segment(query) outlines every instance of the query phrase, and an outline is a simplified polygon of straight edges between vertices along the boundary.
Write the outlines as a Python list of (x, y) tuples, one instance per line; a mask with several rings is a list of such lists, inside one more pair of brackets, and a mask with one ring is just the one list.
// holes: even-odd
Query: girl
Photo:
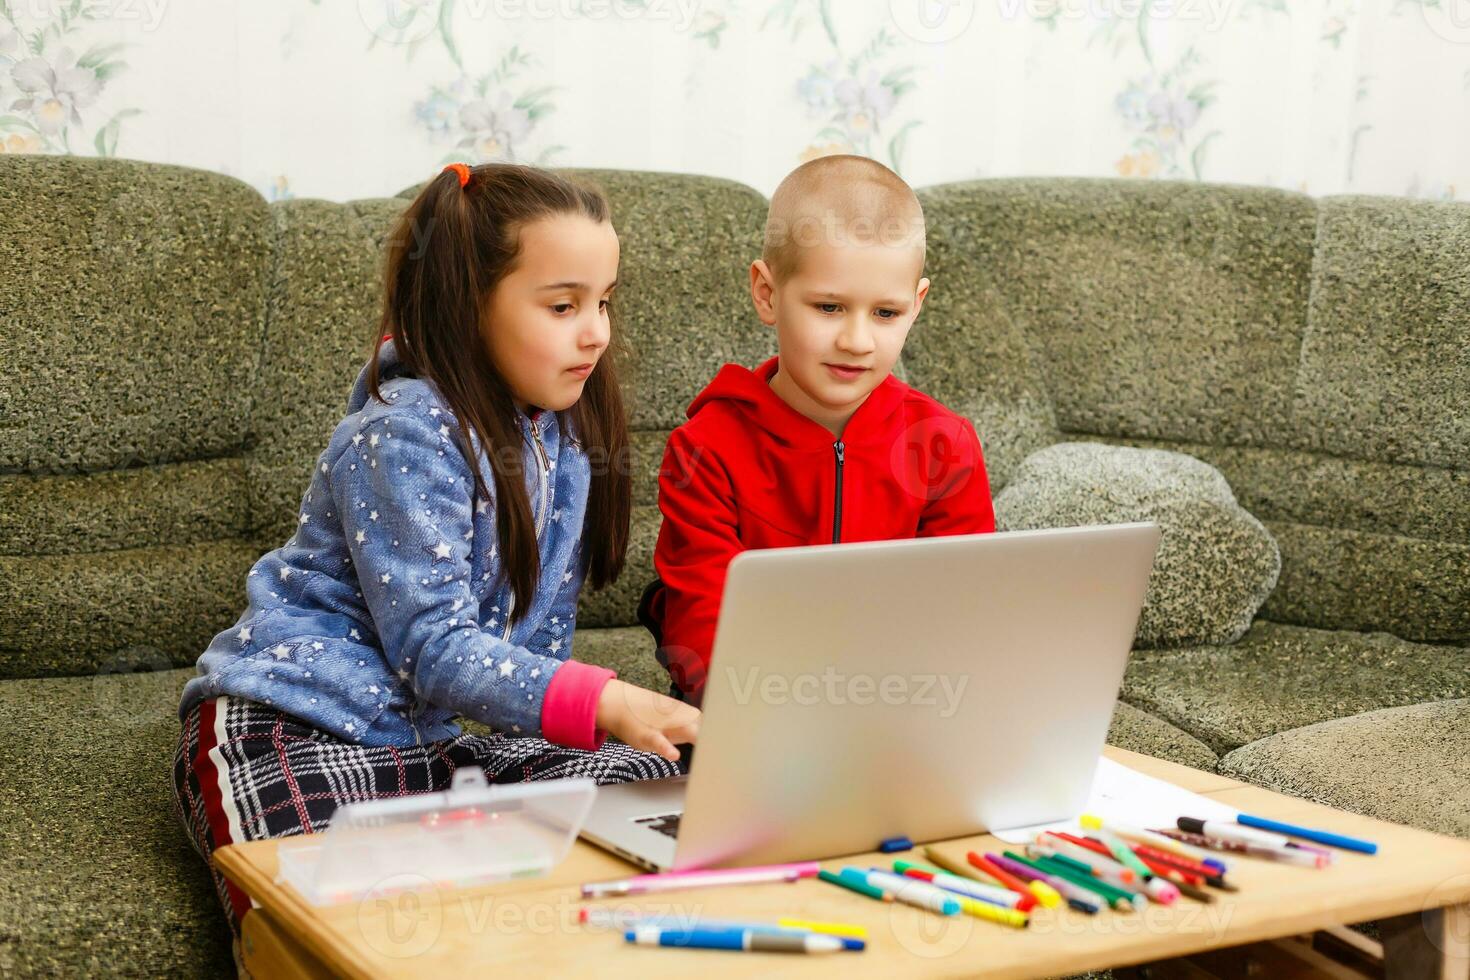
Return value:
[[(596, 589), (613, 582), (623, 568), (629, 533), (630, 479), (624, 466), (590, 464), (627, 455), (625, 416), (609, 348), (619, 247), (604, 197), (544, 171), (519, 166), (450, 164), (408, 207), (389, 242), (380, 345), (354, 385), (347, 414), (317, 461), (293, 538), (258, 561), (247, 576), (248, 607), (234, 626), (214, 637), (183, 693), (174, 779), (177, 814), (207, 863), (215, 849), (234, 842), (321, 831), (341, 803), (447, 789), (457, 766), (478, 766), (494, 782), (585, 776), (604, 783), (678, 774), (676, 744), (694, 741), (699, 711), (616, 679), (612, 671), (570, 660), (578, 594), (586, 577)], [(239, 922), (251, 901), (210, 866), (238, 948)], [(490, 737), (461, 734), (455, 716), (471, 717), (495, 729)]]

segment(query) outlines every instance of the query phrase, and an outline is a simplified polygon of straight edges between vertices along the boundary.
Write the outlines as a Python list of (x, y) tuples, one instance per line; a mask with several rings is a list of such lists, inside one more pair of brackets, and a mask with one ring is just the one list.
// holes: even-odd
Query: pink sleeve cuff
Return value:
[(595, 727), (597, 705), (604, 687), (608, 681), (616, 677), (615, 671), (569, 659), (556, 669), (545, 691), (541, 716), (542, 736), (547, 740), (566, 747), (589, 750), (600, 749), (608, 733)]

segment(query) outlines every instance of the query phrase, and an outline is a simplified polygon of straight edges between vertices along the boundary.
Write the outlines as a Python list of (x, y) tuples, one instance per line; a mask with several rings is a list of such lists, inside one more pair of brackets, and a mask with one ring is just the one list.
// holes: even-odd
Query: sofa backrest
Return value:
[(255, 556), (243, 488), (251, 403), (260, 395), (258, 371), (272, 243), (268, 205), (246, 184), (208, 172), (115, 160), (0, 155), (0, 572), (0, 677), (41, 676), (192, 664), (212, 634), (238, 616), (244, 574)]
[[(930, 227), (931, 299), (903, 357), (906, 379), (976, 419), (997, 490), (1027, 453), (1064, 438), (1178, 448), (1222, 468), (1244, 505), (1269, 525), (1284, 551), (1281, 582), (1263, 614), (1298, 625), (1389, 631), (1409, 639), (1467, 643), (1470, 627), (1470, 206), (1371, 198), (1318, 199), (1266, 189), (1128, 181), (1039, 179), (955, 183), (921, 191)], [(0, 677), (191, 665), (210, 637), (238, 617), (250, 562), (287, 538), (310, 470), (376, 334), (383, 244), (406, 199), (266, 202), (238, 180), (181, 167), (88, 158), (0, 156), (0, 355)], [(759, 249), (765, 198), (735, 182), (672, 174), (571, 170), (607, 191), (623, 246), (621, 309), (629, 358), (624, 375), (634, 433), (634, 525), (628, 573), (613, 589), (583, 597), (583, 626), (631, 625), (657, 533), (656, 473), (664, 441), (691, 399), (724, 362), (756, 363), (774, 351), (774, 337), (750, 311), (744, 268)]]
[(1314, 198), (1269, 189), (1117, 180), (1029, 179), (952, 183), (920, 192), (930, 221), (932, 294), (905, 355), (911, 382), (971, 412), (988, 444), (998, 490), (1023, 452), (1055, 439), (1087, 439), (1177, 449), (1222, 469), (1243, 505), (1266, 523), (1281, 544), (1281, 580), (1262, 613), (1269, 619), (1308, 626), (1391, 632), (1408, 639), (1464, 644), (1470, 632), (1470, 205), (1359, 197)]

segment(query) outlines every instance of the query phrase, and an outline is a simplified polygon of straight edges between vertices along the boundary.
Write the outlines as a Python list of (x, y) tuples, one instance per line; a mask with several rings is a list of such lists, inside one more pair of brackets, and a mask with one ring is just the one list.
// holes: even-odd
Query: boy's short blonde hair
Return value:
[(778, 283), (796, 271), (802, 249), (819, 244), (909, 246), (918, 249), (921, 271), (926, 243), (923, 209), (912, 189), (894, 171), (870, 158), (853, 155), (832, 155), (811, 160), (792, 171), (778, 186), (771, 199), (766, 223), (762, 258)]

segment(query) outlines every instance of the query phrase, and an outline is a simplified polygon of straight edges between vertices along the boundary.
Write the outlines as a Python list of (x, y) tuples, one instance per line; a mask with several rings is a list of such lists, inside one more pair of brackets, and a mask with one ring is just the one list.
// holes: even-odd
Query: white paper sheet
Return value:
[(1076, 816), (1087, 813), (1145, 828), (1172, 827), (1179, 816), (1189, 816), (1207, 820), (1234, 821), (1238, 812), (1218, 802), (1159, 779), (1145, 775), (1109, 759), (1101, 758), (1086, 807), (1071, 819), (1019, 828), (994, 829), (990, 832), (1007, 843), (1028, 843), (1038, 832), (1076, 827)]

